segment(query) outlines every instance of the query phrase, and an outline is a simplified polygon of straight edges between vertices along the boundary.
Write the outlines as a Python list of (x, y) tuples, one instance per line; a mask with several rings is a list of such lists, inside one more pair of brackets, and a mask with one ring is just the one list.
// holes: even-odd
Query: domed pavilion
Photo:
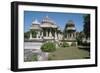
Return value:
[(36, 20), (35, 19), (32, 23), (31, 27), (30, 28), (30, 39), (41, 39), (42, 29), (40, 26), (40, 23)]
[(65, 38), (66, 42), (70, 45), (73, 43), (77, 44), (76, 39), (76, 30), (74, 22), (71, 20), (69, 20), (66, 25), (65, 28)]
[(30, 39), (43, 39), (45, 41), (52, 40), (50, 41), (54, 40), (52, 41), (57, 40), (61, 40), (62, 39), (62, 35), (60, 34), (62, 34), (60, 29), (54, 21), (52, 20), (47, 16), (45, 17), (44, 17), (42, 21), (40, 23), (36, 20), (32, 22), (32, 27), (31, 25), (30, 30), (32, 30), (36, 32), (36, 37), (34, 38), (32, 37), (32, 33), (30, 33)]

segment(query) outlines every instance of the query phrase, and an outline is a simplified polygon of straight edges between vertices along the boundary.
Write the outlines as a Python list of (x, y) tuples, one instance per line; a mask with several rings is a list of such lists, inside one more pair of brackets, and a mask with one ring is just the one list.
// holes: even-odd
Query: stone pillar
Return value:
[(60, 35), (59, 32), (57, 38), (60, 39)]
[(68, 38), (68, 33), (66, 36), (67, 40)]
[(57, 39), (57, 32), (55, 30), (55, 39)]
[(67, 34), (67, 40), (69, 38), (69, 34)]
[(52, 37), (51, 29), (50, 28), (49, 36)]
[(43, 36), (47, 37), (46, 36), (46, 32), (44, 28), (43, 34), (44, 32)]
[(72, 39), (76, 38), (75, 37), (74, 33), (72, 33)]
[(40, 38), (40, 31), (38, 31), (38, 38)]
[(76, 32), (74, 32), (74, 38), (76, 38)]
[(59, 33), (59, 38), (61, 41), (61, 33)]
[(73, 32), (73, 34), (73, 40), (75, 37)]
[(70, 36), (70, 35), (68, 32), (68, 40)]
[(70, 32), (69, 37), (71, 40), (71, 34)]
[(48, 37), (48, 31), (44, 31), (46, 32), (46, 37)]
[(57, 33), (57, 37), (59, 40), (59, 33)]
[(73, 32), (73, 39), (75, 37)]
[(72, 33), (70, 33), (70, 37), (72, 40)]
[(40, 34), (40, 31), (37, 31), (37, 33), (36, 37), (39, 38)]
[(58, 31), (57, 33), (57, 39), (58, 37)]
[(38, 37), (38, 31), (35, 32), (37, 32), (36, 37), (37, 39)]
[(70, 38), (72, 38), (72, 33), (70, 33)]
[(59, 32), (59, 41), (61, 38), (61, 34)]
[(71, 38), (73, 38), (73, 33), (71, 33)]
[(30, 33), (30, 39), (32, 39), (32, 33)]
[(42, 30), (41, 35), (43, 38), (43, 32)]
[(68, 38), (68, 33), (67, 35), (67, 40)]
[(68, 39), (70, 39), (70, 33), (67, 35), (69, 35)]

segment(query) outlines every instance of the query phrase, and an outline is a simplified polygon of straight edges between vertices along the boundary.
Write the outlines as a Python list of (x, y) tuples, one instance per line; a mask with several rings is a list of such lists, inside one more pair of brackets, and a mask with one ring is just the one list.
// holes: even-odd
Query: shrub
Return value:
[(32, 57), (32, 61), (37, 61), (38, 59), (37, 60), (37, 55), (33, 54)]
[(69, 47), (69, 44), (65, 42), (63, 42), (62, 45), (62, 47)]
[(48, 43), (44, 43), (41, 47), (41, 50), (44, 52), (52, 52), (56, 50), (56, 45), (55, 44), (51, 42), (46, 42)]
[(72, 42), (71, 46), (76, 46), (76, 43), (74, 42)]

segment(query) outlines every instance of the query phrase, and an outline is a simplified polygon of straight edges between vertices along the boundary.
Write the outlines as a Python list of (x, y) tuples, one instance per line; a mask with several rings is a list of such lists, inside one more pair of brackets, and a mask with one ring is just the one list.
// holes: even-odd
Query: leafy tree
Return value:
[(90, 14), (86, 14), (88, 15), (83, 16), (84, 20), (84, 29), (83, 30), (86, 36), (86, 38), (90, 37)]
[(24, 38), (27, 39), (30, 37), (30, 32), (28, 31), (24, 33)]
[(84, 32), (82, 31), (81, 31), (76, 39), (77, 39), (78, 45), (82, 45), (82, 40), (85, 36)]

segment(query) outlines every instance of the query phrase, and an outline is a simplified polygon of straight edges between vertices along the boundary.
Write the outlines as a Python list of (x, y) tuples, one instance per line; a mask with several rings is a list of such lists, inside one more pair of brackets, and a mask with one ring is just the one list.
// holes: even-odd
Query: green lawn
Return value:
[(48, 59), (51, 60), (60, 60), (73, 59), (83, 59), (90, 58), (89, 53), (89, 52), (85, 50), (79, 49), (76, 47), (67, 47), (65, 48), (58, 48), (55, 52), (49, 53)]

